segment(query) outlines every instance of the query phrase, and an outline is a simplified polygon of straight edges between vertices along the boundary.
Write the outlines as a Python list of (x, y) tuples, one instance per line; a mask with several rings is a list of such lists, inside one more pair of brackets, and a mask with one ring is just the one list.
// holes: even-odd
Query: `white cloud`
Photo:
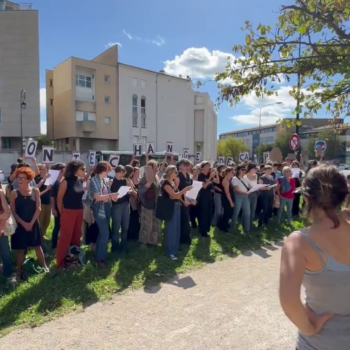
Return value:
[(157, 36), (157, 39), (153, 39), (151, 42), (151, 43), (156, 45), (159, 46), (159, 47), (164, 45), (165, 43), (164, 39), (159, 36)]
[(128, 39), (146, 43), (148, 44), (150, 43), (160, 47), (166, 44), (165, 40), (160, 36), (158, 34), (155, 39), (142, 38), (137, 36), (135, 36), (127, 32), (123, 29), (123, 32), (125, 36), (127, 36)]
[(128, 33), (123, 29), (124, 36), (125, 34), (128, 38), (128, 39), (132, 40), (133, 38), (133, 36), (132, 35)]
[(228, 56), (232, 61), (236, 58), (231, 54), (217, 50), (213, 50), (211, 53), (207, 48), (196, 48), (192, 47), (185, 50), (181, 55), (177, 56), (172, 60), (168, 60), (164, 62), (164, 70), (167, 74), (176, 76), (180, 75), (185, 76), (189, 76), (194, 79), (214, 79), (216, 74), (225, 71), (228, 60)]
[(122, 44), (118, 42), (110, 42), (104, 46), (107, 48), (110, 48), (116, 45), (120, 47), (122, 47)]
[[(278, 91), (278, 96), (267, 96), (263, 98), (257, 98), (254, 92), (242, 98), (241, 104), (249, 110), (248, 114), (240, 115), (231, 117), (232, 120), (238, 123), (242, 124), (255, 126), (259, 125), (260, 111), (261, 108), (261, 125), (275, 124), (277, 120), (289, 117), (292, 117), (292, 113), (296, 107), (296, 100), (288, 93), (292, 90), (292, 86), (282, 86)], [(306, 89), (301, 91), (306, 95)], [(269, 104), (273, 104), (275, 105), (265, 106)], [(275, 104), (279, 102), (283, 102), (280, 104)], [(236, 107), (240, 107), (240, 103), (239, 105)]]
[(41, 88), (40, 91), (40, 110), (46, 110), (46, 88)]

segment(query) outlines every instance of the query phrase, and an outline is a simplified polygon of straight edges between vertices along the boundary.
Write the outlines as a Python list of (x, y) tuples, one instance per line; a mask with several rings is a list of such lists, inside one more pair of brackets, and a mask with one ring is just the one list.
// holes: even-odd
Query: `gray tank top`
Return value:
[[(334, 314), (336, 316), (327, 322), (319, 334), (310, 337), (304, 335), (299, 332), (297, 346), (298, 350), (350, 350), (350, 267), (338, 262), (322, 250), (309, 236), (305, 231), (300, 231), (301, 235), (310, 242), (316, 251), (323, 265), (323, 269), (318, 272), (305, 271), (303, 285), (305, 287), (306, 303), (319, 315), (326, 313)], [(326, 263), (324, 256), (328, 259)]]

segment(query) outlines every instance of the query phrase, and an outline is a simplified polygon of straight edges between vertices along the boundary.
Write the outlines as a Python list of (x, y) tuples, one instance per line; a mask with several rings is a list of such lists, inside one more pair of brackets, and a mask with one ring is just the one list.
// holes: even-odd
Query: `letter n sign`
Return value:
[(52, 147), (43, 147), (43, 164), (52, 164), (53, 162), (54, 152), (54, 148)]

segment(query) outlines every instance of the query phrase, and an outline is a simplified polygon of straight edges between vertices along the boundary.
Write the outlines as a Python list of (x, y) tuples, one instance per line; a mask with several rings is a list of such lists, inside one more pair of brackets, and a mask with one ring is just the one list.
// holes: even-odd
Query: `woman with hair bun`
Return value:
[[(306, 215), (312, 225), (307, 228), (293, 232), (285, 241), (282, 253), (280, 272), (280, 300), (282, 308), (286, 315), (299, 330), (297, 345), (297, 350), (348, 350), (350, 342), (350, 305), (349, 301), (350, 291), (350, 224), (343, 213), (338, 212), (338, 208), (343, 204), (349, 192), (345, 178), (334, 165), (324, 165), (310, 169), (303, 181), (301, 190), (306, 202)], [(305, 287), (306, 301), (305, 305), (301, 300), (300, 295), (301, 285)]]

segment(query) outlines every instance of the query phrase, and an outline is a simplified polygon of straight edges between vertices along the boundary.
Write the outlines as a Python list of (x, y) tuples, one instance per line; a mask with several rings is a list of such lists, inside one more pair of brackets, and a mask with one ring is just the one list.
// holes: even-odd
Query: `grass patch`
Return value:
[[(254, 250), (266, 245), (279, 241), (293, 230), (303, 227), (303, 220), (292, 221), (292, 227), (284, 226), (276, 227), (272, 221), (269, 228), (262, 230), (260, 237), (248, 237), (239, 233), (227, 235), (215, 229), (211, 230), (211, 239), (199, 237), (196, 231), (192, 232), (193, 239), (191, 247), (183, 246), (178, 261), (172, 261), (164, 255), (164, 247), (159, 247), (144, 249), (137, 243), (130, 244), (130, 253), (127, 257), (109, 253), (107, 268), (102, 270), (96, 267), (93, 254), (87, 250), (88, 264), (81, 270), (57, 271), (55, 267), (55, 261), (49, 262), (52, 269), (50, 273), (33, 277), (27, 282), (14, 289), (5, 285), (5, 280), (0, 277), (0, 335), (4, 335), (16, 327), (22, 327), (26, 326), (35, 327), (58, 316), (74, 311), (79, 311), (97, 302), (110, 299), (114, 294), (122, 292), (129, 288), (135, 289), (155, 285), (168, 280), (176, 274), (185, 272), (191, 269), (200, 267), (207, 263), (211, 263), (228, 257), (232, 257), (246, 250)], [(48, 231), (49, 239), (52, 229), (52, 224)], [(256, 227), (252, 232), (257, 232)], [(35, 252), (30, 252), (30, 257)]]

